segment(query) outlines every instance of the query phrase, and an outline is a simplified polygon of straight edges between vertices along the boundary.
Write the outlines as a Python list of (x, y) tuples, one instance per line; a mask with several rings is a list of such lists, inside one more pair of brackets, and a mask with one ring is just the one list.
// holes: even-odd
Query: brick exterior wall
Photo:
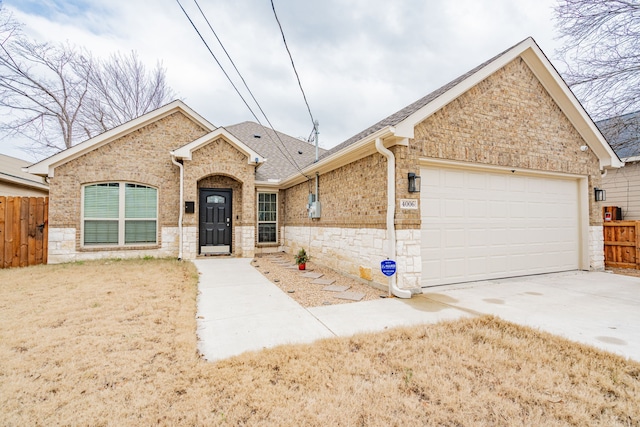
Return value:
[[(408, 193), (407, 176), (409, 172), (420, 173), (420, 158), (438, 159), (588, 176), (589, 195), (593, 194), (593, 187), (602, 185), (598, 160), (591, 150), (582, 153), (579, 147), (585, 143), (523, 61), (518, 58), (417, 125), (408, 146), (398, 145), (391, 148), (396, 160), (396, 227), (398, 274), (398, 286), (406, 288), (420, 287), (421, 269), (420, 238), (420, 210), (401, 210), (399, 199), (420, 199), (420, 193)], [(180, 113), (175, 113), (56, 168), (50, 187), (50, 244), (50, 260), (76, 259), (105, 256), (138, 256), (142, 254), (170, 255), (177, 251), (179, 200), (179, 170), (171, 161), (169, 152), (204, 135), (206, 131)], [(379, 263), (387, 255), (386, 222), (387, 197), (386, 184), (387, 159), (376, 152), (319, 177), (319, 191), (322, 208), (321, 218), (310, 220), (307, 213), (308, 194), (315, 192), (315, 177), (306, 182), (278, 192), (279, 214), (279, 245), (257, 245), (256, 227), (256, 208), (255, 167), (247, 163), (247, 156), (221, 137), (193, 151), (192, 160), (184, 160), (184, 201), (195, 201), (196, 213), (184, 215), (183, 252), (185, 258), (195, 257), (198, 251), (199, 188), (224, 188), (233, 190), (232, 253), (241, 256), (253, 256), (257, 246), (260, 251), (282, 246), (290, 253), (301, 247), (308, 248), (314, 261), (385, 286), (386, 278), (379, 273)], [(109, 251), (80, 247), (82, 185), (106, 181), (128, 181), (152, 186), (159, 189), (158, 245), (154, 248), (115, 248)], [(589, 197), (590, 220), (589, 239), (589, 257), (592, 267), (597, 269), (601, 262), (601, 242), (597, 241), (602, 222), (599, 204)]]
[(320, 176), (319, 183), (319, 199), (322, 205), (322, 214), (320, 219), (309, 220), (307, 211), (308, 195), (315, 192), (315, 178), (286, 190), (284, 195), (286, 208), (284, 215), (283, 222), (288, 226), (339, 227), (352, 228), (386, 228), (386, 176), (387, 160), (381, 155), (376, 153)]
[[(52, 230), (64, 230), (64, 233), (55, 233), (68, 237), (71, 229), (75, 235), (75, 242), (55, 242), (52, 237), (53, 248), (64, 247), (68, 253), (68, 259), (88, 259), (100, 257), (97, 253), (106, 251), (98, 248), (81, 248), (81, 214), (82, 186), (86, 184), (115, 181), (124, 181), (148, 185), (158, 189), (158, 239), (157, 252), (162, 252), (163, 227), (177, 227), (179, 196), (179, 169), (171, 163), (170, 151), (204, 135), (206, 131), (181, 113), (174, 113), (98, 148), (82, 156), (55, 168), (54, 177), (50, 178), (50, 196), (49, 225)], [(151, 255), (149, 246), (137, 248), (109, 248), (107, 251), (118, 257), (132, 256), (140, 251)], [(53, 254), (53, 262), (66, 260), (64, 253)]]
[[(601, 185), (598, 159), (591, 150), (584, 152), (579, 149), (585, 142), (523, 61), (518, 58), (416, 126), (414, 137), (407, 146), (398, 145), (391, 148), (396, 158), (396, 212), (398, 283), (400, 287), (411, 288), (420, 285), (421, 264), (420, 247), (420, 210), (401, 210), (399, 204), (400, 199), (420, 199), (420, 193), (408, 193), (408, 172), (420, 173), (420, 157), (551, 172), (557, 172), (588, 176), (589, 195), (593, 194), (593, 187)], [(300, 184), (286, 191), (286, 212), (284, 220), (287, 250), (292, 251), (301, 246), (310, 248), (310, 254), (316, 261), (351, 274), (368, 269), (373, 272), (373, 281), (384, 284), (387, 280), (379, 274), (379, 261), (385, 257), (387, 240), (378, 230), (385, 228), (386, 202), (386, 160), (380, 154), (374, 154), (328, 173), (320, 176), (320, 199), (322, 203), (322, 219), (310, 221), (306, 216), (307, 195), (315, 187), (313, 182)], [(600, 205), (589, 196), (590, 239), (588, 251), (592, 269), (600, 269), (602, 245), (595, 240), (601, 224)], [(355, 239), (347, 231), (351, 228), (359, 228), (358, 235), (367, 229), (372, 239)], [(383, 239), (382, 245), (371, 245), (376, 236)], [(302, 226), (311, 227), (311, 231), (302, 232)]]
[[(599, 162), (592, 150), (584, 152), (579, 149), (585, 142), (523, 61), (518, 58), (416, 126), (414, 139), (409, 147), (397, 147), (401, 154), (397, 155), (398, 173), (405, 177), (408, 170), (419, 170), (419, 158), (422, 157), (518, 168), (540, 171), (559, 172), (588, 176), (589, 194), (593, 194), (593, 188), (601, 186)], [(601, 206), (589, 197), (590, 225), (602, 225)], [(405, 218), (412, 216), (419, 221), (419, 211), (403, 212)], [(398, 182), (398, 187), (404, 185)]]
[[(253, 247), (249, 248), (249, 241), (254, 241), (254, 236), (255, 220), (255, 166), (248, 164), (247, 156), (221, 137), (195, 150), (192, 154), (192, 160), (184, 160), (184, 195), (185, 201), (195, 201), (195, 214), (184, 214), (184, 225), (198, 228), (199, 214), (199, 188), (211, 188), (232, 189), (232, 253), (239, 256), (254, 256)], [(196, 235), (196, 241), (199, 242), (199, 236)]]
[[(184, 115), (178, 112), (158, 120), (56, 168), (50, 182), (51, 204), (49, 214), (51, 262), (109, 257), (166, 256), (178, 256), (179, 178), (179, 169), (171, 161), (170, 152), (206, 134), (205, 130)], [(158, 189), (158, 245), (134, 247), (83, 248), (81, 244), (81, 203), (82, 186), (86, 184), (112, 181), (124, 181), (148, 185)], [(233, 237), (234, 253), (246, 256), (253, 256), (254, 200), (254, 167), (248, 164), (246, 156), (221, 138), (195, 151), (191, 161), (184, 161), (185, 190), (183, 199), (196, 201), (196, 214), (184, 214), (183, 242), (184, 258), (193, 258), (197, 255), (198, 188), (231, 188), (233, 192)]]

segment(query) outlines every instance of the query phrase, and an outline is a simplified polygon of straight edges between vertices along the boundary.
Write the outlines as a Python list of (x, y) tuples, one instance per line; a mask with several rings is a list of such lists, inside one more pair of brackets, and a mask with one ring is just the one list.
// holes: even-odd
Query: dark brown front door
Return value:
[(200, 189), (199, 218), (199, 224), (200, 254), (226, 254), (231, 253), (231, 249), (232, 191), (229, 189), (212, 189), (205, 188)]

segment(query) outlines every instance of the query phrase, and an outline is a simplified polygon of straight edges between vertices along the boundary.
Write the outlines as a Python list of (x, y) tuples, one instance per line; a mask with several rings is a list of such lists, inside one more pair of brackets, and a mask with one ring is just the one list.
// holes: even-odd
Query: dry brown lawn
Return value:
[(292, 426), (363, 425), (382, 426), (439, 425), (458, 426), (481, 425), (603, 425), (640, 425), (640, 364), (546, 334), (489, 317), (485, 317), (320, 341), (310, 345), (292, 345), (251, 353), (213, 363), (200, 360), (196, 349), (195, 320), (197, 275), (192, 263), (169, 260), (138, 260), (97, 262), (0, 270), (0, 426), (49, 425), (135, 426), (142, 425), (223, 425)]

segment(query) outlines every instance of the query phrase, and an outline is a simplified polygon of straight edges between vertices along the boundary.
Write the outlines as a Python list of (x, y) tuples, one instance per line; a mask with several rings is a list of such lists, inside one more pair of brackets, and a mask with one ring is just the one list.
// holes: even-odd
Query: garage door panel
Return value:
[(444, 172), (444, 183), (443, 187), (449, 189), (455, 189), (464, 188), (464, 176), (458, 174), (454, 171), (449, 172)]
[(577, 181), (525, 175), (434, 167), (422, 170), (421, 208), (422, 212), (422, 232), (423, 286), (577, 269), (579, 253), (578, 188)]
[(483, 249), (486, 248), (487, 242), (490, 235), (490, 231), (485, 228), (472, 228), (468, 230), (467, 237), (467, 246), (471, 248), (475, 248), (475, 247)]
[[(508, 210), (509, 218), (515, 219), (520, 218), (522, 219), (527, 217), (527, 203), (523, 201), (511, 201), (508, 205)], [(522, 196), (515, 195), (512, 197), (520, 197)]]
[(465, 230), (462, 228), (452, 228), (444, 230), (445, 238), (445, 247), (449, 249), (458, 249), (462, 250), (465, 246)]

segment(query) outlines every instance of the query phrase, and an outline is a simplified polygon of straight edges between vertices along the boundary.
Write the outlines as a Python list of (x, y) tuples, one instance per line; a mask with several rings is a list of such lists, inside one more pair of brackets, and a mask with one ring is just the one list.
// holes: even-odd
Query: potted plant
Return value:
[(295, 261), (298, 266), (299, 270), (305, 270), (306, 268), (306, 263), (309, 259), (309, 257), (304, 248), (301, 248), (295, 256)]

